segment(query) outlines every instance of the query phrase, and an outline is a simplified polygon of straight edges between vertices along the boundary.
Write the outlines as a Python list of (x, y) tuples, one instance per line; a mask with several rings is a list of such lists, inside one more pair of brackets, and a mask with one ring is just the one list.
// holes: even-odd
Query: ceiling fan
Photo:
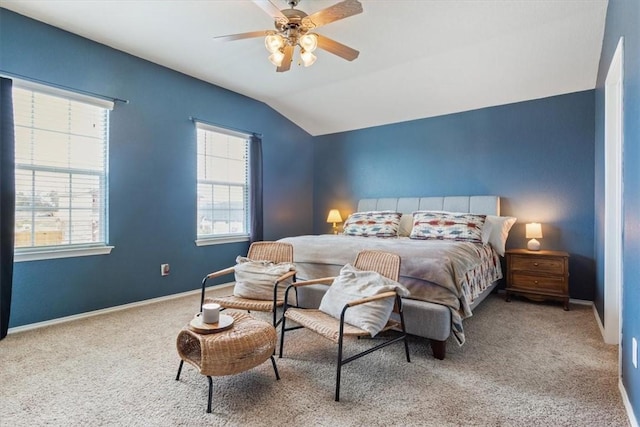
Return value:
[(315, 29), (322, 26), (363, 12), (362, 4), (357, 0), (345, 0), (310, 15), (296, 8), (300, 0), (286, 0), (290, 8), (281, 10), (269, 0), (253, 0), (253, 2), (273, 18), (276, 30), (264, 30), (214, 37), (214, 39), (221, 41), (234, 41), (248, 38), (265, 37), (265, 46), (270, 53), (269, 60), (277, 67), (276, 72), (284, 72), (290, 69), (295, 46), (300, 46), (300, 58), (305, 67), (312, 65), (317, 57), (312, 53), (316, 48), (320, 48), (351, 62), (358, 57), (359, 51), (324, 36), (311, 32)]

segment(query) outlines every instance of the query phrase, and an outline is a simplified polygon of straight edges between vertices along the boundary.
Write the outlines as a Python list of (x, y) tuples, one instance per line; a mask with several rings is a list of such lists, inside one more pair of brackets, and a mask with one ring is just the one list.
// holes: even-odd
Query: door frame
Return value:
[[(605, 83), (604, 170), (605, 183), (604, 232), (604, 339), (606, 343), (620, 346), (622, 329), (622, 300), (623, 270), (622, 266), (623, 246), (623, 125), (624, 40), (622, 36), (619, 41), (609, 67)], [(619, 360), (622, 352), (619, 351)]]

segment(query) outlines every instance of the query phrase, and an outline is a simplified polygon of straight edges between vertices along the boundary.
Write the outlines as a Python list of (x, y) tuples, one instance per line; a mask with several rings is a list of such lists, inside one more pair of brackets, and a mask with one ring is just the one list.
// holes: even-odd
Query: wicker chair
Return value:
[[(291, 306), (285, 302), (281, 329), (279, 357), (282, 358), (285, 332), (301, 328), (306, 328), (338, 344), (337, 369), (335, 396), (335, 401), (339, 401), (341, 373), (342, 366), (365, 355), (399, 341), (404, 341), (405, 352), (408, 363), (410, 359), (401, 298), (396, 292), (386, 292), (377, 295), (365, 297), (348, 303), (342, 310), (340, 319), (335, 318), (317, 309), (308, 309)], [(395, 298), (394, 312), (398, 314), (400, 322), (389, 319), (383, 331), (395, 328), (401, 331), (399, 336), (385, 340), (381, 343), (362, 352), (343, 359), (343, 340), (345, 336), (351, 336), (360, 337), (369, 336), (369, 332), (344, 322), (345, 314), (348, 308), (385, 298)], [(384, 276), (395, 281), (399, 280), (400, 257), (395, 254), (377, 251), (364, 250), (358, 254), (354, 264), (355, 269), (369, 271), (375, 271)], [(289, 286), (285, 294), (285, 301), (290, 290), (300, 287), (315, 284), (331, 284), (335, 278), (332, 277), (296, 282)], [(286, 328), (286, 318), (300, 325)]]
[[(237, 309), (250, 311), (273, 312), (273, 324), (275, 328), (283, 319), (277, 319), (277, 308), (284, 306), (284, 299), (278, 297), (278, 286), (291, 277), (295, 281), (295, 271), (293, 270), (288, 272), (277, 279), (274, 284), (273, 299), (265, 300), (252, 299), (244, 298), (232, 295), (220, 297), (209, 298), (205, 298), (205, 289), (207, 280), (234, 273), (234, 267), (230, 267), (208, 274), (202, 281), (202, 288), (200, 310), (202, 310), (202, 304), (211, 302), (217, 303), (224, 309)], [(261, 260), (270, 261), (275, 263), (288, 262), (293, 263), (293, 246), (287, 243), (263, 241), (251, 243), (248, 253), (247, 258), (254, 261)]]

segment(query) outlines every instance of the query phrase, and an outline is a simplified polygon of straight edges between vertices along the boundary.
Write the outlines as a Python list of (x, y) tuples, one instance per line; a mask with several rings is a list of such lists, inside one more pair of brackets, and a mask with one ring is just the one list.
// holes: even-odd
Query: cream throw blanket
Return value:
[[(348, 263), (340, 270), (340, 275), (336, 277), (322, 299), (319, 309), (335, 318), (340, 319), (343, 309), (349, 302), (391, 291), (395, 292), (401, 296), (405, 297), (409, 295), (409, 291), (399, 283), (385, 277), (376, 272), (359, 270)], [(395, 298), (386, 298), (351, 307), (345, 312), (345, 322), (358, 327), (368, 332), (372, 337), (379, 333), (387, 324), (394, 306)]]

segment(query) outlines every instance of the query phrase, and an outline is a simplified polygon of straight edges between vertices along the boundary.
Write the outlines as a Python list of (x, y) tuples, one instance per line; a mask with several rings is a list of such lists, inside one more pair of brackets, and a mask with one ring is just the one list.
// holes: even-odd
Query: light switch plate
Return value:
[(635, 369), (636, 368), (638, 367), (638, 348), (637, 341), (635, 337), (632, 337), (632, 361)]

